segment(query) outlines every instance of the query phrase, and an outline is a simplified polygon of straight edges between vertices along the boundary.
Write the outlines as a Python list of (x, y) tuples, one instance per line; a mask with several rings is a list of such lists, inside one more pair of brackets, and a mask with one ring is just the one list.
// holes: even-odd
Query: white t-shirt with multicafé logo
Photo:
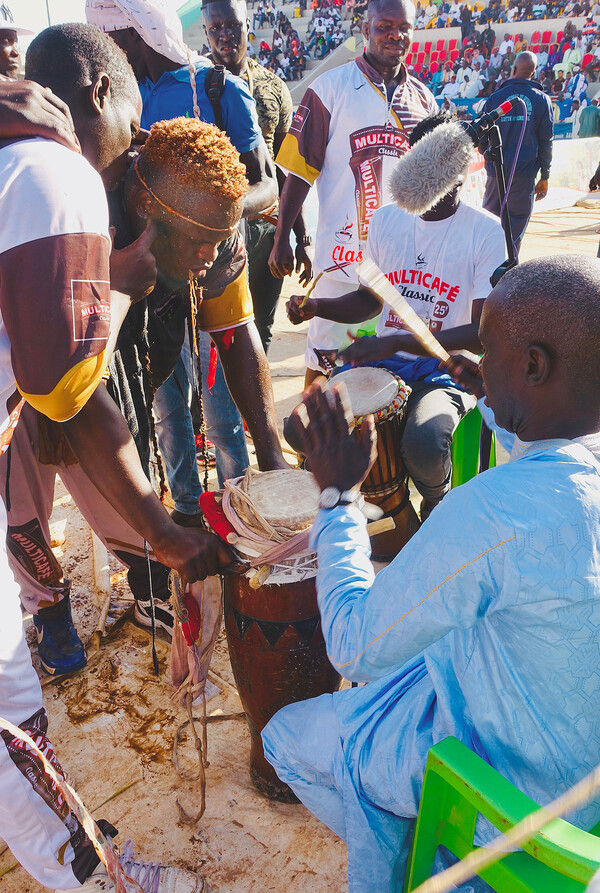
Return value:
[(277, 164), (285, 171), (301, 178), (311, 185), (316, 182), (319, 201), (319, 214), (315, 248), (315, 269), (330, 278), (354, 288), (357, 282), (357, 265), (362, 258), (370, 221), (376, 210), (390, 201), (388, 181), (396, 160), (406, 152), (411, 131), (417, 122), (439, 111), (432, 93), (405, 70), (405, 79), (396, 87), (390, 103), (381, 75), (363, 57), (331, 70), (318, 77), (304, 95), (277, 157)]
[[(441, 221), (426, 221), (393, 205), (382, 208), (372, 217), (366, 253), (434, 333), (470, 323), (473, 301), (486, 298), (491, 290), (490, 277), (498, 266), (507, 258), (503, 231), (497, 218), (485, 211), (460, 203), (455, 214)], [(377, 334), (383, 336), (397, 333), (406, 326), (387, 302), (377, 322)]]

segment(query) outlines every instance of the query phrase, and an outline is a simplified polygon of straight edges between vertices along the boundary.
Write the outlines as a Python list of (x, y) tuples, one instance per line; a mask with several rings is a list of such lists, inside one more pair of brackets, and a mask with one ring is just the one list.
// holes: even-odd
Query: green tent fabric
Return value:
[(185, 4), (178, 9), (178, 15), (181, 21), (184, 31), (196, 22), (201, 17), (202, 3), (198, 0), (188, 0)]

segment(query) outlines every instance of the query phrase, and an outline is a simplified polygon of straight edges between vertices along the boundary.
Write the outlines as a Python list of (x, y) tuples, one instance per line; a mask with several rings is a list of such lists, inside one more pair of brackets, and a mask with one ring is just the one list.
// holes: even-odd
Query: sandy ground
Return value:
[[(207, 771), (207, 810), (202, 820), (190, 826), (179, 822), (177, 799), (188, 813), (196, 812), (200, 798), (196, 783), (180, 780), (171, 763), (173, 735), (186, 716), (170, 699), (167, 639), (158, 640), (160, 675), (157, 679), (152, 672), (149, 635), (124, 618), (103, 641), (101, 651), (91, 655), (88, 668), (74, 677), (44, 684), (44, 702), (50, 717), (52, 740), (69, 778), (96, 817), (105, 817), (119, 827), (121, 844), (131, 836), (142, 855), (198, 870), (207, 878), (211, 889), (225, 893), (251, 893), (286, 889), (287, 893), (341, 893), (347, 889), (345, 845), (300, 806), (271, 803), (256, 793), (248, 776), (249, 734), (244, 720), (219, 721), (209, 726), (209, 767)], [(73, 580), (73, 612), (81, 636), (87, 643), (95, 629), (100, 602), (95, 590), (90, 531), (61, 482), (57, 482), (52, 533), (65, 574)], [(575, 208), (535, 214), (523, 246), (522, 259), (549, 254), (576, 252), (596, 255), (600, 214), (593, 209)], [(303, 382), (304, 331), (287, 323), (282, 302), (277, 317), (270, 357), (279, 423), (296, 404)], [(209, 701), (209, 713), (237, 713), (241, 709), (229, 663), (224, 634), (220, 635), (210, 673), (221, 691)], [(4, 850), (0, 855), (0, 893), (37, 893), (41, 890)], [(130, 598), (120, 565), (111, 559), (110, 570), (115, 602), (126, 609)], [(193, 767), (189, 736), (183, 744), (184, 760)], [(294, 292), (294, 282), (286, 282), (285, 294)], [(28, 636), (32, 640), (31, 620), (25, 619)], [(32, 645), (33, 661), (39, 669), (36, 647)]]

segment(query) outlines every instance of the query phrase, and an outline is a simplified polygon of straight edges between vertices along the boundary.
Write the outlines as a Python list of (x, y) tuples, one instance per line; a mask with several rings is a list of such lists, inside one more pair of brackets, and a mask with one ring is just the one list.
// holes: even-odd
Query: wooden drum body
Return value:
[(266, 584), (254, 590), (245, 576), (225, 575), (224, 580), (224, 605), (225, 625), (232, 669), (251, 733), (250, 775), (255, 787), (270, 799), (286, 802), (297, 802), (295, 795), (278, 777), (264, 756), (260, 733), (271, 717), (281, 708), (291, 703), (334, 692), (340, 687), (341, 678), (329, 662), (321, 629), (314, 577), (283, 584)]
[(375, 462), (361, 488), (365, 500), (378, 506), (384, 511), (384, 516), (393, 518), (396, 527), (392, 530), (371, 537), (372, 557), (376, 560), (392, 560), (421, 525), (411, 502), (408, 484), (408, 475), (401, 456), (400, 447), (406, 416), (406, 403), (410, 391), (401, 379), (385, 369), (374, 367), (361, 367), (343, 372), (330, 379), (330, 383), (346, 383), (358, 430), (361, 426), (364, 415), (374, 414), (377, 438), (377, 454)]

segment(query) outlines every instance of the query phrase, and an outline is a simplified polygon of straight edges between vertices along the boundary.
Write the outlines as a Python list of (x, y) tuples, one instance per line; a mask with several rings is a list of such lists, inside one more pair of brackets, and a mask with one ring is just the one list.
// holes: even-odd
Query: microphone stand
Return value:
[[(487, 154), (491, 159), (495, 167), (500, 206), (504, 205), (501, 217), (501, 223), (504, 232), (507, 249), (507, 260), (496, 269), (490, 278), (491, 286), (495, 287), (506, 272), (516, 266), (518, 262), (514, 248), (508, 206), (504, 201), (506, 194), (506, 183), (503, 160), (502, 140), (499, 126), (495, 123), (489, 130), (486, 135), (488, 142)], [(490, 467), (492, 444), (492, 433), (483, 420), (480, 435), (480, 454), (479, 471), (485, 471)]]
[(501, 220), (506, 242), (508, 259), (494, 271), (490, 279), (493, 288), (508, 270), (516, 266), (518, 262), (514, 248), (508, 206), (504, 201), (506, 194), (506, 183), (503, 160), (502, 140), (500, 130), (496, 123), (487, 131), (488, 148), (487, 153), (494, 164), (501, 208), (504, 203)]

